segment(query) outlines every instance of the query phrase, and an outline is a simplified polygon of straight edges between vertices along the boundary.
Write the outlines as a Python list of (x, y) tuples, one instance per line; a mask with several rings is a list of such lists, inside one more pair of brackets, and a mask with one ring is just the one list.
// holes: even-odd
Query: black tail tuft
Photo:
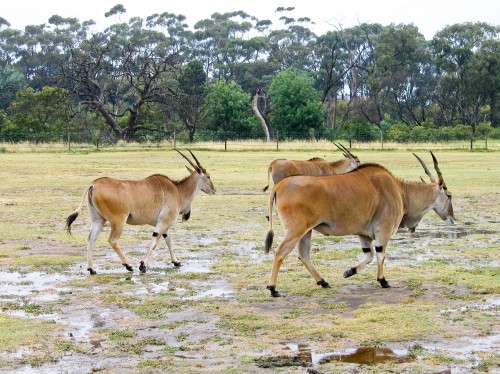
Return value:
[(269, 185), (268, 185), (263, 188), (263, 192), (267, 191), (269, 187)]
[(269, 253), (271, 247), (273, 242), (274, 237), (274, 233), (273, 230), (270, 230), (267, 234), (266, 240), (265, 243), (265, 252), (268, 253)]
[(75, 221), (78, 216), (78, 212), (75, 212), (73, 213), (67, 217), (66, 222), (66, 228), (68, 232), (68, 234), (71, 234), (71, 224)]

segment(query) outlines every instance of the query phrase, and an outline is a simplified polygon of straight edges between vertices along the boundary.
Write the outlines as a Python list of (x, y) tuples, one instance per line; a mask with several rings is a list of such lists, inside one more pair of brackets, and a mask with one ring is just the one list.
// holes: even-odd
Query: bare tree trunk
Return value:
[(258, 88), (255, 92), (252, 97), (252, 109), (255, 114), (259, 120), (263, 129), (264, 133), (266, 137), (266, 141), (269, 142), (271, 141), (271, 134), (269, 128), (268, 122), (264, 116), (261, 112), (258, 105), (260, 97), (265, 99), (263, 100), (267, 100), (267, 93), (260, 88)]

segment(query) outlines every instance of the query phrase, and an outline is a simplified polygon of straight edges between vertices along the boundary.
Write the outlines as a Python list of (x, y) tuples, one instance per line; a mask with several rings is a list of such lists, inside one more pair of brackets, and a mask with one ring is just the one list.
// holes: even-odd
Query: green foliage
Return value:
[(65, 133), (73, 127), (70, 121), (70, 110), (71, 106), (67, 91), (62, 88), (46, 86), (39, 91), (34, 91), (31, 87), (17, 92), (16, 98), (11, 104), (9, 108), (11, 115), (12, 126), (9, 131), (28, 135), (32, 134), (37, 136), (55, 134), (58, 136)]
[(407, 142), (410, 138), (411, 129), (408, 125), (400, 123), (397, 123), (390, 127), (388, 131), (388, 139), (397, 142)]
[(243, 132), (248, 132), (257, 127), (249, 104), (250, 100), (250, 95), (244, 92), (236, 82), (232, 81), (227, 82), (223, 81), (218, 81), (211, 86), (206, 99), (208, 122), (208, 129), (221, 133), (224, 137), (232, 133)]
[(273, 110), (271, 118), (272, 128), (284, 135), (292, 133), (305, 134), (311, 129), (318, 130), (322, 130), (325, 113), (319, 93), (314, 88), (314, 81), (304, 73), (294, 69), (289, 69), (277, 74), (273, 80), (269, 90)]

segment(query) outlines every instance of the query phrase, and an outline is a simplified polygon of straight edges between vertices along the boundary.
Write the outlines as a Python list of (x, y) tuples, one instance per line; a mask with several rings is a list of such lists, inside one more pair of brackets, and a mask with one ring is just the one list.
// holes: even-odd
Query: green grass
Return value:
[[(364, 257), (354, 238), (334, 238), (313, 234), (311, 258), (317, 269), (332, 286), (328, 289), (320, 288), (298, 259), (296, 249), (287, 257), (279, 273), (278, 288), (286, 297), (274, 300), (266, 289), (273, 256), (264, 254), (263, 245), (268, 226), (266, 218), (268, 195), (261, 190), (267, 183), (267, 165), (275, 158), (307, 159), (315, 156), (332, 159), (341, 158), (339, 150), (323, 144), (312, 150), (295, 144), (280, 150), (219, 151), (194, 149), (196, 156), (209, 172), (218, 191), (213, 197), (201, 194), (195, 198), (190, 221), (177, 223), (171, 230), (175, 251), (185, 267), (204, 259), (209, 269), (203, 272), (174, 270), (165, 243), (156, 250), (150, 272), (143, 276), (137, 275), (137, 267), (149, 245), (152, 228), (145, 226), (126, 226), (120, 242), (136, 270), (133, 277), (127, 273), (107, 241), (108, 226), (98, 239), (94, 257), (100, 267), (96, 276), (89, 276), (86, 270), (86, 240), (90, 219), (85, 207), (73, 227), (73, 236), (67, 236), (64, 220), (80, 203), (83, 191), (94, 179), (104, 176), (131, 179), (143, 178), (155, 173), (164, 173), (177, 180), (186, 176), (185, 161), (173, 150), (71, 153), (1, 153), (0, 161), (0, 270), (22, 272), (63, 272), (69, 277), (60, 301), (20, 303), (15, 296), (1, 297), (0, 332), (0, 349), (14, 352), (25, 344), (33, 344), (37, 353), (30, 356), (35, 364), (53, 358), (36, 344), (44, 342), (57, 353), (62, 351), (79, 352), (82, 348), (69, 339), (57, 335), (65, 326), (36, 319), (12, 317), (6, 313), (18, 311), (37, 318), (41, 312), (63, 313), (67, 302), (113, 310), (127, 310), (134, 318), (114, 321), (113, 328), (92, 329), (92, 338), (103, 339), (116, 357), (125, 354), (138, 355), (138, 372), (169, 370), (179, 372), (200, 372), (206, 363), (193, 359), (183, 360), (173, 354), (179, 349), (187, 356), (213, 357), (211, 370), (221, 362), (231, 362), (218, 372), (255, 371), (254, 355), (283, 354), (283, 342), (306, 342), (318, 353), (341, 349), (396, 344), (406, 348), (414, 341), (454, 340), (462, 336), (482, 336), (493, 333), (495, 324), (490, 311), (472, 306), (499, 295), (498, 280), (498, 208), (500, 201), (499, 152), (471, 152), (459, 149), (435, 150), (445, 180), (453, 195), (457, 224), (451, 229), (431, 211), (421, 225), (440, 231), (470, 229), (478, 232), (457, 239), (422, 237), (412, 238), (407, 232), (397, 234), (405, 241), (389, 243), (385, 274), (393, 288), (383, 291), (376, 281), (376, 264), (372, 263), (354, 277), (344, 279), (341, 273)], [(376, 150), (356, 148), (352, 151), (364, 162), (379, 162), (401, 179), (416, 180), (426, 175), (409, 149)], [(408, 372), (433, 372), (436, 365), (455, 364), (456, 357), (427, 353), (424, 362), (407, 363)], [(220, 285), (232, 292), (230, 297), (188, 298)], [(144, 357), (144, 352), (154, 345), (162, 346), (163, 358)], [(274, 215), (275, 249), (284, 234), (278, 218)], [(415, 150), (433, 169), (428, 148)], [(482, 367), (494, 367), (499, 356), (486, 356)], [(164, 286), (161, 292), (137, 293), (146, 287)], [(379, 367), (380, 371), (398, 371), (396, 367)], [(159, 330), (164, 333), (165, 341), (152, 333)], [(148, 329), (152, 324), (160, 329)]]

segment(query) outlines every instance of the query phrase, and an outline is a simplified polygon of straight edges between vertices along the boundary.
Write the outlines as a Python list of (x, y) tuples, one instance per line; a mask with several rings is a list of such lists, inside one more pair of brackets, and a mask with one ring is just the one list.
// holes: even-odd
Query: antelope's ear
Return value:
[(193, 173), (193, 170), (187, 166), (185, 166), (187, 170), (191, 173)]

